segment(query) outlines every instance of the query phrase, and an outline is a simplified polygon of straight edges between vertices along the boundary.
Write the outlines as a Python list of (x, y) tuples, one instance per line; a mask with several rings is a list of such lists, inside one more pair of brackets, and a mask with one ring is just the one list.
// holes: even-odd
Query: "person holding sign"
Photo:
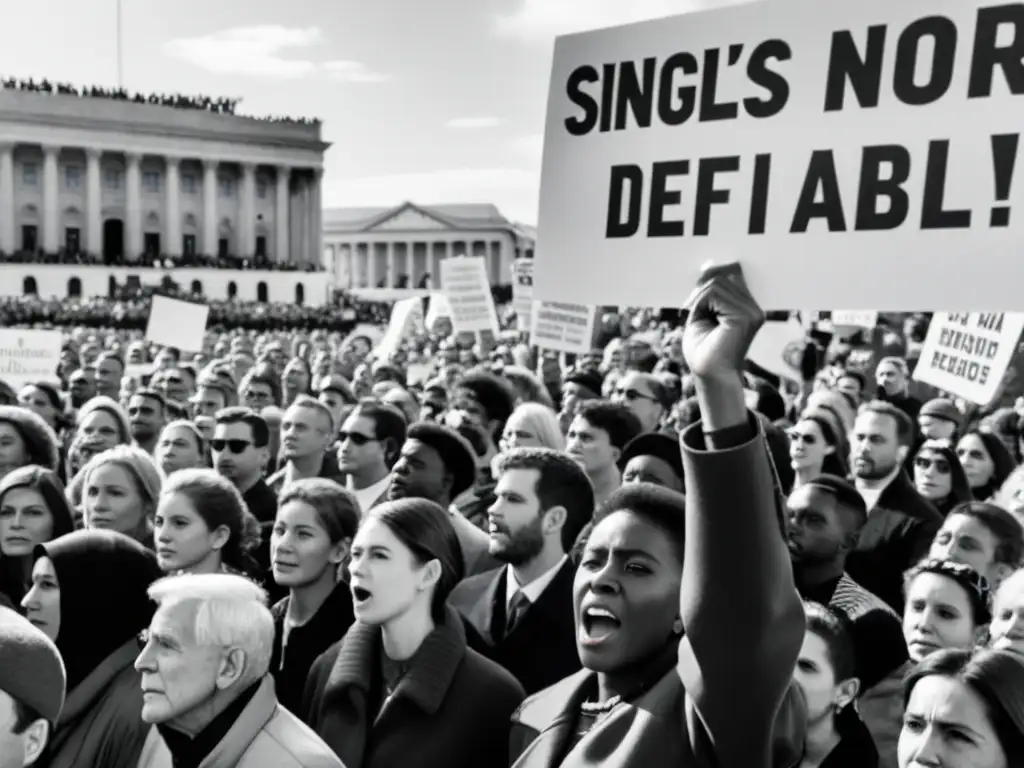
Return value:
[(527, 699), (514, 716), (512, 755), (515, 768), (644, 766), (648, 768), (789, 768), (799, 762), (805, 735), (806, 705), (791, 679), (804, 636), (804, 615), (781, 529), (782, 509), (760, 420), (745, 408), (742, 370), (751, 342), (766, 317), (748, 290), (738, 266), (707, 269), (690, 300), (684, 343), (704, 421), (685, 430), (680, 440), (687, 483), (687, 496), (642, 482), (619, 489), (599, 508), (575, 578), (573, 603), (578, 650), (584, 669)]

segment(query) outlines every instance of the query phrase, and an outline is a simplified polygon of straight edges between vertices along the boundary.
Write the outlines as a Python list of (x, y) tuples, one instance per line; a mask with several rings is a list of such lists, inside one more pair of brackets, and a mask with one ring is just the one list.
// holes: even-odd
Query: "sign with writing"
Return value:
[(206, 326), (209, 312), (208, 306), (161, 296), (153, 296), (145, 340), (164, 346), (174, 347), (184, 351), (196, 352), (203, 350)]
[(547, 302), (535, 301), (533, 315), (532, 343), (542, 349), (577, 354), (586, 354), (592, 351), (596, 313), (595, 307), (559, 302)]
[(996, 395), (1024, 328), (1024, 313), (936, 313), (932, 320), (912, 378), (983, 406), (987, 405)]
[(39, 381), (54, 382), (58, 380), (57, 371), (60, 360), (63, 338), (60, 330), (29, 330), (8, 328), (0, 330), (0, 381), (4, 381), (16, 391), (27, 384)]
[(834, 326), (843, 326), (861, 328), (874, 328), (877, 323), (879, 313), (877, 311), (855, 310), (833, 310), (831, 319)]
[(454, 329), (457, 333), (470, 332), (491, 331), (496, 334), (499, 329), (497, 315), (492, 296), (484, 257), (461, 257), (441, 260), (441, 281), (449, 306)]
[(591, 304), (679, 306), (706, 261), (740, 261), (753, 293), (767, 309), (874, 306), (881, 310), (932, 311), (936, 306), (996, 310), (1019, 307), (1019, 254), (1024, 228), (1024, 171), (1014, 174), (1018, 160), (1024, 75), (1019, 68), (1024, 26), (1020, 4), (973, 0), (868, 0), (827, 5), (815, 0), (794, 0), (786, 3), (752, 3), (558, 38), (556, 43), (547, 111), (535, 281), (536, 298)]
[(516, 259), (513, 268), (513, 295), (512, 304), (517, 317), (517, 327), (524, 331), (530, 331), (532, 324), (533, 300), (533, 275), (534, 259)]
[(375, 357), (382, 360), (387, 360), (398, 351), (400, 344), (410, 335), (423, 328), (424, 315), (423, 308), (423, 300), (419, 297), (411, 297), (398, 301), (393, 305), (389, 324), (384, 336), (374, 351)]

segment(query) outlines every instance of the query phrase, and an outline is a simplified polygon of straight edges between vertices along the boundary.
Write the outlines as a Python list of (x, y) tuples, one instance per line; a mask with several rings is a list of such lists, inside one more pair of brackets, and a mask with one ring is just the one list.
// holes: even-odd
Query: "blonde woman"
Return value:
[(498, 452), (491, 460), (492, 477), (497, 477), (496, 468), (502, 454), (519, 447), (543, 447), (565, 452), (565, 439), (559, 424), (558, 416), (552, 408), (537, 402), (526, 402), (517, 406), (506, 422), (502, 436), (499, 442)]
[(84, 528), (113, 530), (126, 535), (153, 550), (153, 519), (162, 485), (161, 473), (148, 453), (136, 446), (122, 445), (91, 458), (68, 489), (69, 502), (81, 511)]

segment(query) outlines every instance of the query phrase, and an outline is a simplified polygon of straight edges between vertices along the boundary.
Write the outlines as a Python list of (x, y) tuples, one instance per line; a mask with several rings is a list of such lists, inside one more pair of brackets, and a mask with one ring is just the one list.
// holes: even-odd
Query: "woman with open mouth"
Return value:
[(447, 511), (427, 499), (409, 498), (381, 503), (366, 514), (353, 541), (349, 568), (356, 623), (314, 663), (307, 682), (303, 718), (334, 751), (347, 768), (436, 768), (508, 768), (511, 716), (526, 695), (520, 685), (506, 670), (467, 647), (463, 620), (445, 603), (464, 571), (458, 539)]

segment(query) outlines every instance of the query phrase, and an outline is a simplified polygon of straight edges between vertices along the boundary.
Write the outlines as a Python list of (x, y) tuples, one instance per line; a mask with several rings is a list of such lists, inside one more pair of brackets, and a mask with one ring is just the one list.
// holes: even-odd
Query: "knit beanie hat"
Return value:
[(0, 606), (0, 690), (38, 713), (50, 723), (51, 727), (55, 726), (64, 703), (66, 680), (64, 665), (56, 646), (44, 633), (15, 611)]
[(919, 412), (919, 416), (927, 416), (952, 422), (959, 428), (963, 419), (963, 415), (957, 407), (954, 402), (944, 398), (937, 398), (929, 401), (924, 404)]

